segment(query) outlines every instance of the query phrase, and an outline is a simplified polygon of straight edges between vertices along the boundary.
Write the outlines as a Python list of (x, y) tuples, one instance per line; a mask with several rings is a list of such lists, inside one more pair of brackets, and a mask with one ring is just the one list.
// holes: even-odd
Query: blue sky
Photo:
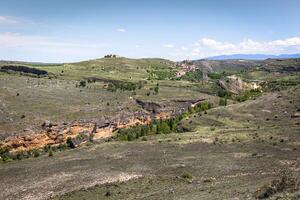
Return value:
[(161, 57), (173, 60), (194, 59), (223, 54), (246, 53), (258, 53), (273, 54), (300, 53), (300, 0), (209, 0), (205, 1), (195, 0), (146, 0), (116, 0), (112, 1), (86, 0), (0, 0), (0, 59), (51, 62), (66, 62), (97, 58), (110, 53), (133, 58), (150, 57)]

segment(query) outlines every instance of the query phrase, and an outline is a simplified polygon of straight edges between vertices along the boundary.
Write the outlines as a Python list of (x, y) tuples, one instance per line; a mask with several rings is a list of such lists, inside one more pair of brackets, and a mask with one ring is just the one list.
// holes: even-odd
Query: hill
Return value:
[(246, 199), (266, 197), (298, 199), (299, 195), (299, 149), (300, 87), (300, 59), (269, 59), (261, 61), (245, 60), (207, 60), (185, 61), (176, 63), (168, 60), (154, 58), (148, 59), (131, 59), (119, 57), (111, 57), (73, 63), (47, 64), (8, 61), (0, 63), (0, 179), (5, 181), (0, 186), (0, 199), (66, 200), (71, 199), (197, 199)]

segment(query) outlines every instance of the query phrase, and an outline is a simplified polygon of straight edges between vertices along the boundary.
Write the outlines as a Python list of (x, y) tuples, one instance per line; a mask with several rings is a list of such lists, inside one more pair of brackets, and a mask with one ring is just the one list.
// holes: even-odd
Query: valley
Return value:
[(174, 62), (163, 59), (132, 59), (121, 57), (107, 57), (82, 62), (54, 64), (0, 61), (0, 180), (0, 199), (53, 199), (57, 200), (78, 199), (172, 199), (206, 199), (300, 199), (299, 179), (300, 171), (300, 59), (234, 60), (201, 60)]

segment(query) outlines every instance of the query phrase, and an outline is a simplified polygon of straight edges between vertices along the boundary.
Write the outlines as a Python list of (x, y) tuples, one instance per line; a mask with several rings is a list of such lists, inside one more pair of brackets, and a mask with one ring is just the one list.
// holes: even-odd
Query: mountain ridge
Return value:
[(204, 59), (213, 60), (225, 60), (236, 59), (253, 60), (257, 60), (274, 59), (281, 59), (296, 58), (300, 58), (300, 54), (282, 54), (278, 55), (264, 54), (231, 54), (229, 55), (222, 55), (207, 57)]

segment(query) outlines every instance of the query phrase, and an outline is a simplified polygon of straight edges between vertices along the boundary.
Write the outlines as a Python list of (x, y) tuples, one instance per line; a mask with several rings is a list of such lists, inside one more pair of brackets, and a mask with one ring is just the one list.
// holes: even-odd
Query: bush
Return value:
[(38, 150), (36, 148), (34, 151), (33, 149), (33, 153), (32, 151), (34, 157), (39, 157), (40, 154)]
[(12, 159), (15, 160), (22, 160), (24, 156), (23, 157), (23, 152), (21, 151), (19, 152), (15, 153), (17, 154), (12, 155)]
[(76, 147), (71, 138), (69, 137), (68, 137), (66, 142), (67, 146), (68, 147), (73, 149), (76, 148)]
[(59, 144), (57, 148), (58, 150), (62, 151), (67, 149), (68, 147), (68, 145), (66, 144)]
[(221, 79), (222, 78), (222, 74), (221, 73), (211, 72), (213, 73), (208, 73), (208, 77), (212, 79)]
[(194, 71), (190, 71), (184, 74), (181, 78), (183, 80), (191, 81), (192, 82), (196, 82), (200, 81), (203, 77), (203, 74), (201, 70), (198, 69)]
[(155, 94), (158, 94), (159, 90), (159, 84), (157, 83), (156, 87), (154, 89)]
[(8, 155), (3, 155), (2, 158), (3, 163), (4, 162), (8, 162), (14, 160)]
[(51, 148), (51, 146), (49, 145), (45, 145), (47, 146), (43, 146), (45, 147), (43, 148), (45, 152), (48, 152)]
[(146, 71), (150, 74), (149, 75), (148, 79), (151, 80), (168, 80), (172, 79), (176, 76), (176, 72), (174, 70), (170, 69), (156, 69), (158, 70)]
[(132, 136), (131, 134), (127, 136), (127, 140), (129, 141), (133, 141), (135, 139), (133, 135)]
[(80, 80), (79, 85), (79, 87), (86, 87), (86, 81), (84, 80)]
[(166, 122), (168, 121), (165, 121), (161, 120), (159, 126), (158, 125), (157, 130), (158, 134), (167, 134), (171, 132), (171, 130), (168, 123)]
[(220, 98), (219, 103), (220, 106), (226, 106), (227, 104), (227, 98), (226, 97), (224, 98)]
[(228, 98), (232, 96), (233, 95), (229, 92), (223, 89), (222, 89), (218, 91), (218, 96), (220, 97), (224, 97)]
[(261, 95), (261, 91), (258, 89), (252, 89), (248, 91), (247, 91), (242, 95), (236, 97), (236, 100), (240, 102), (241, 102), (251, 99), (253, 97), (255, 97)]
[(188, 172), (187, 173), (186, 171), (182, 173), (180, 177), (184, 179), (192, 179), (192, 175)]
[(166, 134), (170, 133), (174, 131), (178, 131), (177, 128), (178, 123), (183, 119), (189, 116), (194, 113), (205, 111), (211, 108), (212, 106), (210, 103), (206, 102), (202, 102), (193, 107), (192, 107), (186, 112), (181, 113), (180, 115), (175, 118), (168, 119), (162, 120), (163, 119), (158, 120), (154, 120), (148, 125), (138, 125), (128, 128), (119, 129), (117, 136), (116, 134), (116, 139), (120, 141), (131, 141), (138, 138), (146, 136), (150, 134)]
[(48, 153), (49, 158), (50, 157), (53, 157), (54, 153), (53, 155), (53, 150), (51, 148)]
[(137, 83), (132, 82), (118, 81), (113, 81), (115, 82), (110, 82), (108, 85), (107, 90), (114, 92), (118, 91), (116, 90), (127, 91), (135, 91), (137, 89), (141, 89), (143, 87), (143, 83), (145, 82), (140, 81)]

